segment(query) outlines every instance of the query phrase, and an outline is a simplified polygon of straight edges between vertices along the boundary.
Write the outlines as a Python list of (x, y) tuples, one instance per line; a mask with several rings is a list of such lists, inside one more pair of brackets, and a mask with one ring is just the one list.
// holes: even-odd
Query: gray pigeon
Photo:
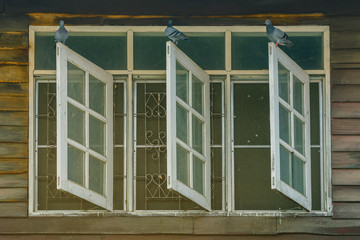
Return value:
[(177, 45), (178, 41), (181, 40), (189, 41), (188, 37), (184, 34), (173, 27), (172, 26), (172, 20), (170, 20), (169, 19), (167, 28), (165, 30), (165, 34), (172, 40), (175, 45)]
[(64, 26), (64, 22), (62, 19), (60, 22), (60, 26), (58, 30), (57, 31), (56, 30), (55, 39), (56, 44), (57, 42), (61, 42), (61, 43), (65, 44), (66, 41), (68, 37), (68, 32), (65, 28)]
[(294, 45), (293, 41), (289, 39), (288, 35), (281, 30), (273, 26), (270, 20), (266, 20), (265, 22), (266, 26), (266, 30), (268, 39), (276, 44), (276, 46), (281, 45), (283, 45), (289, 48), (290, 48)]

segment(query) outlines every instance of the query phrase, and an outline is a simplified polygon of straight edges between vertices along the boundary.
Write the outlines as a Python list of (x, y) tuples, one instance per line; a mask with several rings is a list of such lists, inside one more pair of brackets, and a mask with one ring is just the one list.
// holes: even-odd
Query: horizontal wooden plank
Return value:
[(355, 135), (359, 135), (360, 133), (360, 118), (358, 119), (332, 119), (331, 122), (331, 132), (332, 134)]
[(360, 69), (360, 63), (331, 63), (331, 69), (341, 69), (339, 70), (344, 69)]
[(24, 158), (0, 158), (0, 173), (23, 173), (28, 171), (28, 159)]
[(10, 143), (14, 143), (19, 142), (24, 143), (28, 142), (28, 127), (20, 126), (0, 126), (0, 142)]
[(330, 17), (331, 30), (334, 31), (359, 31), (360, 29), (360, 20), (359, 16), (350, 16), (352, 15), (345, 16), (347, 15), (339, 16), (340, 15), (336, 16), (337, 15)]
[(11, 31), (13, 32), (0, 32), (0, 44), (1, 48), (21, 48), (25, 49), (28, 48), (29, 45), (28, 34), (27, 32), (15, 32)]
[(360, 85), (333, 85), (331, 89), (332, 90), (331, 94), (331, 98), (332, 102), (360, 102)]
[(349, 136), (339, 135), (333, 135), (332, 138), (332, 151), (343, 151), (341, 152), (348, 151), (360, 151), (360, 136), (353, 136), (347, 135)]
[(14, 65), (0, 65), (0, 82), (28, 82), (29, 76), (28, 66)]
[(360, 152), (332, 152), (332, 168), (350, 168), (348, 169), (356, 168), (360, 168)]
[(0, 111), (0, 125), (15, 126), (28, 126), (28, 112), (16, 112), (4, 111)]
[(331, 71), (331, 84), (360, 84), (360, 69), (335, 69)]
[(360, 203), (348, 203), (334, 202), (333, 205), (333, 218), (347, 218), (345, 219), (354, 218), (360, 218)]
[(23, 202), (27, 201), (27, 188), (0, 188), (0, 202)]
[(331, 112), (332, 118), (360, 118), (360, 103), (332, 103), (331, 106)]
[(8, 82), (0, 82), (0, 94), (3, 95), (20, 95), (27, 96), (28, 94), (28, 83), (24, 83)]
[(360, 49), (335, 49), (331, 51), (331, 63), (337, 64), (340, 63), (360, 63)]
[(360, 31), (349, 30), (347, 31), (332, 31), (331, 34), (331, 48), (334, 49), (341, 49), (352, 48), (352, 49), (356, 48), (360, 48)]
[(352, 202), (360, 201), (360, 186), (334, 186), (332, 187), (333, 193), (333, 201), (337, 201)]
[(0, 217), (26, 217), (27, 215), (28, 210), (27, 209), (28, 207), (26, 202), (16, 202), (14, 203), (0, 203)]
[(26, 143), (0, 143), (0, 158), (28, 158), (28, 144)]
[(360, 185), (360, 169), (333, 169), (332, 172), (332, 184), (335, 185)]
[(22, 173), (20, 174), (0, 174), (0, 188), (19, 187), (28, 187), (28, 174), (26, 173)]
[(251, 234), (256, 232), (258, 234), (276, 234), (276, 219), (271, 217), (213, 217), (198, 217), (194, 222), (194, 228), (195, 234)]
[(28, 104), (29, 100), (28, 97), (24, 96), (8, 96), (0, 95), (0, 111), (28, 111)]
[(0, 49), (0, 62), (3, 63), (28, 63), (28, 50), (26, 49), (10, 49), (12, 50), (4, 49)]
[(0, 31), (13, 31), (24, 32), (28, 31), (29, 27), (29, 16), (25, 14), (17, 14), (13, 15), (9, 14), (0, 14), (0, 22), (2, 23), (0, 26)]

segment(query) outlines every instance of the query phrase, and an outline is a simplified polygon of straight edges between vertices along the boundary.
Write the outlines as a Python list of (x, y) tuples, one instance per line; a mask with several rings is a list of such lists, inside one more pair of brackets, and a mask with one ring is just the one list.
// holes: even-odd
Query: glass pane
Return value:
[(305, 174), (304, 169), (305, 165), (304, 162), (294, 155), (293, 154), (292, 163), (292, 187), (296, 190), (304, 195), (305, 195)]
[(319, 84), (317, 83), (311, 83), (310, 86), (310, 117), (311, 123), (310, 121), (311, 133), (311, 144), (314, 145), (319, 145), (320, 143), (320, 116), (319, 95)]
[(85, 145), (85, 112), (75, 107), (69, 103), (68, 104), (68, 138), (69, 138), (83, 145)]
[(91, 149), (105, 156), (105, 123), (89, 115), (89, 144)]
[(290, 83), (289, 85), (290, 79), (290, 71), (288, 70), (279, 62), (278, 67), (278, 80), (279, 96), (285, 101), (290, 104), (289, 94), (290, 92)]
[(105, 116), (105, 101), (106, 103), (105, 96), (105, 83), (104, 83), (91, 75), (89, 77), (89, 107), (93, 110), (102, 115)]
[(301, 120), (294, 116), (294, 148), (302, 154), (304, 155), (305, 153), (304, 147), (305, 145), (305, 141), (304, 132), (305, 128), (304, 124)]
[(178, 145), (177, 146), (177, 156), (176, 154), (177, 160), (177, 179), (182, 182), (186, 185), (189, 186), (190, 184), (190, 180), (189, 153), (183, 148)]
[(188, 95), (189, 91), (189, 87), (188, 70), (187, 70), (177, 62), (176, 67), (176, 95), (180, 98), (187, 103), (188, 103), (188, 99), (189, 97)]
[(203, 91), (204, 86), (203, 82), (199, 80), (196, 76), (193, 75), (192, 78), (192, 106), (195, 110), (201, 114), (203, 114)]
[(205, 175), (204, 173), (205, 169), (205, 165), (201, 160), (194, 156), (193, 159), (193, 186), (194, 190), (195, 190), (201, 194), (204, 195)]
[[(269, 113), (270, 115), (269, 106), (269, 83), (258, 83), (256, 84), (234, 84), (233, 88), (234, 130), (234, 139), (235, 145), (270, 145), (270, 124)], [(215, 130), (217, 127), (215, 124)]]
[(321, 210), (321, 169), (320, 152), (320, 148), (312, 148), (311, 151), (311, 176), (312, 204), (312, 209), (315, 210)]
[(102, 195), (104, 195), (105, 183), (105, 163), (98, 159), (90, 155), (89, 158), (89, 189), (90, 189)]
[(176, 112), (176, 126), (177, 138), (188, 144), (189, 144), (188, 129), (188, 111), (182, 107), (178, 104), (177, 103)]
[(203, 154), (203, 129), (204, 123), (199, 119), (193, 115), (192, 118), (192, 127), (193, 145), (192, 147), (197, 151), (202, 154)]
[(279, 105), (279, 126), (280, 134), (279, 134), (281, 139), (290, 145), (291, 145), (291, 125), (290, 120), (291, 122), (290, 116), (290, 112), (284, 107), (280, 104)]
[(303, 111), (304, 105), (304, 86), (302, 82), (294, 75), (293, 76), (293, 105), (296, 111), (298, 111), (302, 116), (304, 113), (304, 109)]
[[(127, 38), (124, 33), (123, 36), (74, 36), (81, 34), (79, 33), (71, 32), (66, 44), (70, 48), (92, 62), (104, 69), (109, 70), (124, 70), (127, 66)], [(56, 51), (54, 48), (54, 33), (49, 36), (36, 36), (35, 40), (36, 44), (35, 53), (35, 68), (38, 70), (56, 70)], [(88, 35), (95, 35), (98, 33), (88, 33)], [(164, 57), (165, 55), (165, 46), (164, 49)], [(108, 33), (111, 34), (115, 33)]]
[(79, 68), (69, 62), (68, 63), (68, 81), (67, 86), (68, 96), (73, 99), (82, 104), (85, 105), (85, 72)]
[(78, 149), (70, 145), (68, 145), (68, 179), (82, 186), (84, 186), (84, 169), (85, 153)]
[(291, 157), (291, 153), (285, 148), (281, 145), (280, 146), (280, 179), (284, 182), (291, 186), (291, 181), (290, 183), (291, 175), (290, 177), (291, 171), (290, 172)]

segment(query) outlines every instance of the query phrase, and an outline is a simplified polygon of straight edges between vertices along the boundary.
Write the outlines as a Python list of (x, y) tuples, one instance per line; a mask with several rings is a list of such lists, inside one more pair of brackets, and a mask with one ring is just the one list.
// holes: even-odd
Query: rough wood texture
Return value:
[(0, 127), (1, 125), (14, 126), (27, 126), (28, 124), (28, 113), (26, 112), (12, 112), (0, 111)]
[(360, 152), (332, 152), (332, 168), (360, 168)]
[(341, 49), (352, 48), (350, 49), (360, 48), (360, 32), (358, 31), (348, 30), (350, 31), (335, 31), (331, 32), (331, 48), (334, 49)]
[(332, 102), (359, 102), (360, 100), (360, 85), (333, 85), (332, 87), (331, 98)]
[(331, 63), (359, 63), (360, 61), (360, 49), (335, 49), (331, 51)]
[(360, 118), (360, 103), (332, 103), (331, 106), (331, 112), (332, 118)]
[(0, 217), (26, 217), (27, 215), (27, 203), (25, 202), (20, 202), (18, 203), (0, 203)]
[(0, 126), (0, 142), (13, 143), (19, 143), (19, 142), (23, 143), (27, 143), (28, 141), (28, 127), (18, 126)]
[(28, 144), (24, 143), (0, 143), (0, 158), (27, 158), (28, 156)]
[(333, 218), (359, 218), (360, 212), (360, 203), (341, 203), (335, 202), (334, 204), (333, 202), (333, 207), (334, 213)]
[(0, 63), (5, 64), (14, 64), (27, 65), (28, 63), (28, 50), (26, 49), (14, 49), (8, 50), (10, 49), (5, 49), (1, 50), (0, 48)]
[(28, 33), (26, 32), (0, 32), (0, 46), (3, 48), (14, 48), (27, 49), (29, 45), (28, 37)]
[(360, 186), (333, 186), (333, 201), (340, 201), (353, 202), (360, 201)]
[(10, 95), (27, 96), (28, 94), (28, 83), (24, 83), (8, 82), (0, 82), (0, 94), (3, 95)]
[(360, 69), (337, 69), (331, 71), (331, 83), (334, 84), (360, 84)]
[(349, 16), (342, 15), (344, 16), (333, 16), (330, 18), (331, 30), (332, 31), (359, 31), (360, 29), (360, 17), (355, 15), (351, 16), (347, 15)]
[(0, 174), (0, 188), (15, 187), (26, 187), (28, 186), (27, 181), (28, 183), (28, 174), (26, 173), (23, 173), (19, 174)]
[(360, 169), (333, 169), (332, 172), (332, 184), (335, 185), (360, 185)]
[(0, 202), (26, 202), (27, 200), (27, 188), (0, 188)]
[(332, 138), (332, 151), (360, 151), (360, 136), (351, 136), (337, 135), (333, 135)]
[(355, 135), (359, 135), (360, 133), (360, 119), (332, 119), (331, 123), (332, 129), (331, 127), (331, 132), (332, 134)]
[(24, 173), (28, 171), (28, 163), (27, 159), (17, 158), (0, 158), (0, 173)]
[(22, 96), (12, 96), (0, 95), (0, 111), (28, 111), (28, 97)]
[(0, 82), (28, 82), (29, 74), (28, 66), (8, 65), (0, 65)]

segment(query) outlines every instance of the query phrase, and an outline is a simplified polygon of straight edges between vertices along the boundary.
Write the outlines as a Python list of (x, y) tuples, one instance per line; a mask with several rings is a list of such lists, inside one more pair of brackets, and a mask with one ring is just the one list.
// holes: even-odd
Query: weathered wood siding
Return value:
[(334, 17), (331, 27), (331, 63), (332, 69), (331, 76), (332, 92), (331, 90), (332, 112), (332, 178), (333, 192), (334, 218), (360, 218), (360, 28), (359, 24), (350, 24), (350, 22), (360, 22), (360, 17), (348, 17), (341, 21), (337, 21)]

